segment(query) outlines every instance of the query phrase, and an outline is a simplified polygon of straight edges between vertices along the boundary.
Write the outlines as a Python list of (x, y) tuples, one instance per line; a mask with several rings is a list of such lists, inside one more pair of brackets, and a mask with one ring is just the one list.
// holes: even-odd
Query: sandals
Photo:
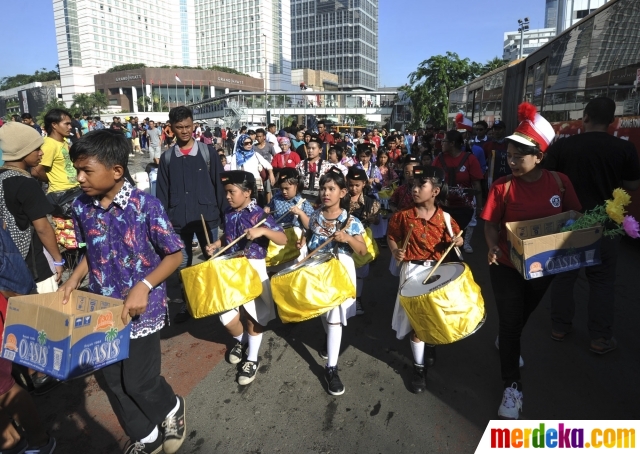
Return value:
[(569, 333), (567, 332), (563, 332), (551, 330), (551, 339), (559, 342), (563, 342), (566, 337)]
[(591, 341), (590, 347), (590, 351), (597, 354), (603, 355), (612, 351), (617, 348), (617, 343), (616, 339), (612, 337), (613, 338), (607, 339), (602, 338), (596, 339)]

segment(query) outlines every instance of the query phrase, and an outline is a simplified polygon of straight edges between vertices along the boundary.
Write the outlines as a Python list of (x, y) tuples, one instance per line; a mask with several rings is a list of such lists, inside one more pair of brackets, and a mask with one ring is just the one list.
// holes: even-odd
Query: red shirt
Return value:
[(274, 168), (283, 168), (287, 167), (291, 168), (295, 168), (300, 161), (300, 156), (296, 153), (290, 151), (286, 153), (283, 152), (276, 154), (271, 163)]
[[(393, 240), (400, 247), (402, 247), (409, 229), (410, 225), (414, 225), (405, 255), (404, 261), (419, 260), (439, 260), (442, 254), (452, 241), (452, 239), (447, 230), (442, 209), (438, 207), (430, 220), (426, 220), (418, 217), (417, 209), (414, 207), (395, 213), (389, 221), (387, 233), (389, 239)], [(455, 220), (451, 217), (451, 224), (452, 230), (455, 236), (460, 230)]]
[(373, 142), (375, 143), (377, 148), (380, 148), (381, 140), (380, 136), (373, 135), (375, 136), (372, 137)]
[[(456, 174), (455, 183), (454, 187), (449, 180), (449, 172), (445, 170), (445, 180), (449, 186), (449, 192), (448, 203), (450, 207), (472, 206), (473, 195), (463, 192), (460, 190), (456, 191), (456, 188), (472, 188), (472, 182), (483, 180), (483, 172), (478, 160), (473, 154), (469, 154), (464, 164)], [(467, 152), (463, 152), (455, 158), (454, 158), (445, 153), (438, 154), (433, 163), (433, 166), (442, 168), (442, 158), (446, 167), (455, 169), (459, 167)]]
[(502, 264), (513, 267), (509, 257), (509, 251), (507, 240), (506, 222), (522, 221), (543, 218), (571, 210), (580, 211), (581, 206), (574, 189), (568, 177), (561, 173), (557, 173), (561, 180), (565, 190), (563, 196), (553, 175), (548, 170), (543, 170), (541, 178), (534, 182), (526, 182), (519, 178), (513, 176), (505, 204), (505, 185), (508, 177), (503, 177), (495, 181), (491, 187), (481, 217), (485, 221), (500, 224), (499, 246), (502, 253), (498, 260)]
[(403, 184), (396, 189), (389, 200), (389, 203), (397, 207), (398, 210), (403, 210), (413, 206), (412, 186)]
[(186, 156), (191, 152), (192, 148), (193, 147), (190, 147), (186, 148), (180, 148), (180, 152), (185, 156)]
[(330, 133), (326, 132), (324, 133), (319, 135), (319, 138), (325, 143), (333, 145), (335, 143), (335, 139), (334, 138)]

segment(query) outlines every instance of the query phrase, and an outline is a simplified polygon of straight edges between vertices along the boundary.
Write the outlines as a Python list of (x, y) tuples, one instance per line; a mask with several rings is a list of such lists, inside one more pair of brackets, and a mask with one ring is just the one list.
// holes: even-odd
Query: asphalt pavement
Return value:
[[(270, 323), (262, 341), (260, 370), (254, 383), (242, 388), (235, 381), (237, 369), (224, 360), (225, 350), (232, 342), (216, 316), (167, 327), (162, 331), (163, 374), (178, 393), (186, 396), (187, 439), (180, 453), (466, 453), (473, 453), (489, 420), (496, 417), (502, 394), (498, 352), (494, 345), (497, 329), (497, 315), (485, 260), (486, 251), (480, 223), (473, 240), (474, 253), (465, 255), (485, 299), (488, 317), (484, 326), (475, 334), (457, 343), (437, 347), (437, 364), (428, 370), (427, 391), (419, 396), (408, 391), (413, 366), (408, 339), (398, 341), (390, 325), (398, 280), (388, 273), (389, 251), (384, 248), (366, 281), (363, 297), (365, 315), (350, 319), (344, 331), (338, 368), (347, 392), (335, 398), (327, 393), (323, 377), (323, 361), (317, 353), (325, 338), (321, 323), (316, 319), (297, 324)], [(640, 393), (637, 383), (640, 372), (640, 341), (637, 328), (640, 312), (640, 298), (637, 272), (640, 261), (640, 243), (625, 239), (622, 244), (616, 282), (615, 336), (620, 343), (617, 350), (603, 357), (590, 353), (586, 321), (587, 281), (581, 276), (575, 290), (577, 306), (573, 332), (562, 344), (550, 339), (549, 301), (548, 294), (528, 322), (522, 338), (524, 400), (522, 418), (530, 420), (615, 419), (640, 419)], [(99, 372), (91, 376), (66, 383), (45, 396), (34, 398), (52, 435), (59, 439), (59, 452), (118, 453), (127, 439), (111, 411)], [(170, 280), (170, 294), (176, 295), (177, 279)], [(146, 160), (134, 159), (135, 166), (145, 166)], [(172, 315), (179, 309), (171, 305)]]

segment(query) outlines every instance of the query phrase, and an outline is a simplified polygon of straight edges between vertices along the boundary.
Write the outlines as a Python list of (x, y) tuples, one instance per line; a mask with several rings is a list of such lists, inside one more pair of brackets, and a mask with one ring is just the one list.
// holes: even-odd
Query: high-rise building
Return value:
[[(522, 56), (526, 57), (553, 39), (556, 35), (555, 28), (547, 28), (543, 29), (535, 29), (524, 31), (522, 35), (519, 31), (504, 32), (503, 55), (503, 60), (512, 61), (518, 59), (520, 54), (520, 46), (522, 45)], [(521, 44), (521, 35), (523, 43)]]
[[(609, 0), (557, 0), (557, 22), (556, 24), (557, 34), (559, 34), (602, 6)], [(547, 7), (550, 2), (551, 1), (547, 0)]]
[(378, 64), (378, 0), (291, 0), (291, 34), (293, 69), (303, 69), (308, 68), (337, 74), (339, 78), (339, 88), (349, 90), (359, 89), (376, 90), (378, 86), (379, 69)]
[(195, 4), (195, 42), (197, 54), (197, 64), (202, 67), (223, 66), (257, 77), (262, 77), (266, 73), (266, 82), (270, 90), (291, 90), (295, 88), (291, 84), (291, 42), (290, 19), (290, 0), (193, 0)]
[(195, 66), (197, 61), (193, 27), (194, 19), (194, 0), (53, 0), (53, 5), (63, 101), (70, 104), (75, 93), (94, 92), (94, 75), (105, 72), (114, 66), (129, 63), (143, 63), (149, 66), (178, 65)]
[(558, 3), (558, 0), (546, 0), (545, 11), (545, 24), (544, 28), (555, 28), (557, 25)]

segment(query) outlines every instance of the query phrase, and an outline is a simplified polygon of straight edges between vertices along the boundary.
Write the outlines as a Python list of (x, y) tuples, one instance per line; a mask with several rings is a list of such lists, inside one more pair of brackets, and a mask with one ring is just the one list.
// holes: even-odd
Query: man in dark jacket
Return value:
[[(561, 172), (567, 175), (571, 181), (584, 211), (590, 210), (612, 198), (613, 190), (617, 188), (633, 191), (640, 187), (640, 166), (635, 146), (630, 142), (608, 134), (608, 127), (614, 120), (616, 105), (614, 101), (604, 96), (590, 101), (585, 108), (583, 115), (584, 133), (558, 140), (548, 149), (543, 162), (547, 169)], [(618, 344), (613, 336), (613, 323), (615, 306), (614, 291), (618, 250), (620, 239), (603, 237), (600, 249), (602, 264), (584, 268), (590, 288), (588, 306), (588, 329), (591, 340), (590, 351), (603, 355), (615, 349)], [(580, 270), (574, 270), (557, 274), (552, 285), (552, 306), (551, 313), (552, 325), (551, 338), (561, 342), (571, 331), (575, 305), (573, 298), (573, 288)]]
[[(224, 220), (224, 211), (227, 206), (224, 189), (219, 176), (221, 164), (217, 154), (212, 154), (204, 143), (194, 140), (192, 136), (193, 126), (192, 111), (186, 107), (182, 106), (171, 109), (169, 115), (170, 126), (176, 138), (176, 144), (166, 150), (160, 160), (157, 181), (157, 196), (165, 208), (175, 230), (181, 237), (185, 245), (183, 252), (183, 261), (179, 269), (190, 266), (193, 258), (192, 243), (193, 235), (196, 234), (204, 256), (208, 257), (204, 247), (207, 243), (201, 220), (201, 214), (207, 223), (209, 239), (214, 243), (218, 238), (218, 228)], [(187, 318), (185, 305), (182, 312), (176, 318), (176, 322), (185, 321)]]

